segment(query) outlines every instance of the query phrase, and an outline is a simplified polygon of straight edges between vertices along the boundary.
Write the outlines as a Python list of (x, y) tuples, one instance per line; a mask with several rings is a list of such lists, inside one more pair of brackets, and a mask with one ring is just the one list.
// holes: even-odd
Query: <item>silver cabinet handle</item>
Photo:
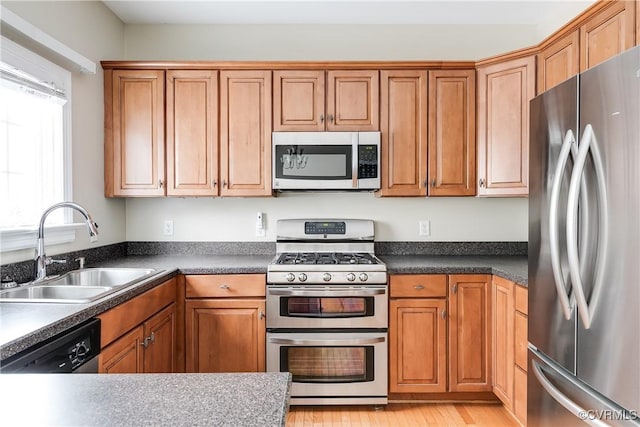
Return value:
[[(576, 418), (583, 419), (580, 415), (586, 413), (584, 409), (559, 391), (545, 376), (539, 364), (534, 359), (532, 362), (534, 375), (542, 386), (552, 398), (576, 417)], [(585, 422), (590, 425), (600, 427), (608, 426), (608, 424), (596, 419), (586, 419)]]
[(452, 293), (455, 294), (457, 293), (458, 286), (457, 284), (453, 284), (452, 287)]
[(446, 310), (442, 310), (441, 314), (441, 318), (444, 319), (446, 319), (447, 315), (447, 314)]
[(149, 337), (145, 337), (141, 343), (139, 344), (145, 348), (147, 348), (149, 344), (148, 341)]
[(419, 290), (425, 289), (424, 288), (424, 286), (422, 285), (416, 285), (415, 284), (414, 289)]
[(258, 316), (259, 320), (263, 320), (266, 316), (264, 312), (261, 310), (260, 309)]
[(213, 180), (212, 183), (213, 188), (215, 188), (217, 185), (217, 180)]
[(226, 290), (230, 289), (230, 286), (226, 284), (223, 284), (219, 285), (220, 290), (221, 289), (225, 289)]
[(324, 121), (324, 115), (321, 114), (320, 117), (320, 122), (323, 123)]
[(269, 295), (288, 296), (315, 297), (354, 297), (367, 296), (384, 295), (387, 291), (384, 289), (350, 289), (340, 290), (338, 289), (326, 290), (326, 288), (319, 291), (291, 289), (268, 289)]
[(482, 177), (479, 181), (479, 185), (481, 188), (485, 187), (485, 179), (483, 178)]
[(557, 293), (564, 316), (568, 321), (571, 317), (571, 308), (564, 278), (562, 272), (560, 257), (558, 222), (558, 213), (561, 185), (563, 176), (566, 169), (567, 162), (572, 150), (577, 151), (575, 137), (572, 130), (568, 130), (563, 141), (555, 171), (549, 203), (549, 234), (551, 265)]
[(222, 183), (224, 188), (228, 187), (227, 186), (227, 181), (225, 180), (224, 179)]
[(163, 180), (160, 179), (158, 185), (159, 183), (159, 188), (163, 188), (164, 184)]
[(431, 185), (431, 187), (435, 188), (436, 186), (436, 180), (434, 180), (436, 179), (432, 180)]
[(386, 337), (376, 337), (378, 338), (362, 339), (331, 340), (314, 340), (296, 339), (274, 338), (269, 338), (268, 343), (278, 344), (299, 345), (320, 346), (343, 345), (350, 345), (354, 346), (381, 343), (386, 341)]
[(333, 123), (334, 119), (334, 116), (333, 115), (329, 115), (328, 118), (330, 123)]
[(150, 337), (149, 335), (148, 339), (150, 343), (154, 343), (155, 341), (155, 333), (153, 332), (151, 332)]
[[(567, 206), (567, 223), (566, 227), (567, 245), (567, 252), (569, 263), (569, 270), (580, 317), (585, 328), (589, 330), (604, 280), (604, 268), (606, 261), (608, 238), (608, 213), (606, 204), (607, 194), (603, 164), (595, 134), (591, 125), (586, 124), (579, 146), (578, 153), (571, 178)], [(598, 236), (598, 251), (597, 264), (595, 268), (594, 285), (591, 296), (591, 302), (587, 303), (580, 268), (580, 261), (578, 251), (578, 206), (579, 186), (582, 178), (587, 157), (589, 151), (591, 151), (594, 165), (598, 192), (599, 225)]]

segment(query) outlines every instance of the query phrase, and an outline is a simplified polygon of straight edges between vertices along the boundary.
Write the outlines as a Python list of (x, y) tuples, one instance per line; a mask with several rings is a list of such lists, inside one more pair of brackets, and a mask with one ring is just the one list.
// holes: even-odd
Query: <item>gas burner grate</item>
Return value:
[(285, 253), (281, 254), (275, 264), (288, 265), (316, 265), (351, 264), (355, 265), (370, 264), (377, 264), (379, 263), (375, 257), (368, 253), (344, 253), (322, 252), (294, 252), (290, 253)]

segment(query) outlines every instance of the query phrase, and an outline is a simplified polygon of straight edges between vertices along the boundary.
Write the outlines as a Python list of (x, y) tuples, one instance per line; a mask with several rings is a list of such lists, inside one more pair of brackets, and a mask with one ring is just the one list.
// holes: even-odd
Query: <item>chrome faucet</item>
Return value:
[(98, 235), (97, 225), (93, 220), (85, 208), (73, 202), (61, 202), (51, 206), (44, 211), (41, 217), (39, 225), (36, 252), (35, 256), (36, 272), (36, 277), (34, 283), (44, 280), (47, 275), (46, 270), (46, 266), (56, 262), (67, 262), (65, 261), (53, 260), (52, 258), (45, 255), (44, 242), (44, 224), (47, 216), (53, 211), (59, 208), (71, 208), (79, 212), (84, 217), (90, 237), (93, 238)]

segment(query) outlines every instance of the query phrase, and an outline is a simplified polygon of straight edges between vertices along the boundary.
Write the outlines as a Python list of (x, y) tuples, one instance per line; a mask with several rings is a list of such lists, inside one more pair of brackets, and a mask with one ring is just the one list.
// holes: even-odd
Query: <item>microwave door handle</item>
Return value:
[(358, 168), (359, 160), (358, 155), (359, 147), (357, 133), (354, 137), (352, 147), (352, 188), (356, 189), (359, 188), (358, 175)]

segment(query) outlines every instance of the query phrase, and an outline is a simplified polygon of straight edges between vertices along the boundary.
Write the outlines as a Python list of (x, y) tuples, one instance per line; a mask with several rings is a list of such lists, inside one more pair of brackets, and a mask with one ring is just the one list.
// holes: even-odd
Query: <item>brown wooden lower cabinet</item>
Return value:
[(99, 357), (99, 373), (140, 373), (144, 372), (169, 373), (176, 371), (176, 326), (177, 320), (175, 299), (176, 295), (176, 279), (173, 278), (138, 296), (103, 313), (98, 316), (101, 320), (101, 342), (102, 348)]
[(514, 283), (494, 275), (493, 280), (492, 300), (493, 312), (493, 391), (500, 400), (504, 403), (507, 408), (512, 408), (513, 392), (514, 350), (514, 298), (513, 294), (514, 290)]
[(186, 372), (265, 372), (265, 340), (266, 336), (265, 305), (266, 279), (264, 274), (245, 274), (243, 275), (187, 275), (185, 280), (186, 290), (185, 316)]
[(448, 275), (449, 289), (449, 391), (456, 392), (488, 392), (492, 391), (491, 378), (491, 367), (492, 363), (491, 352), (491, 275)]

